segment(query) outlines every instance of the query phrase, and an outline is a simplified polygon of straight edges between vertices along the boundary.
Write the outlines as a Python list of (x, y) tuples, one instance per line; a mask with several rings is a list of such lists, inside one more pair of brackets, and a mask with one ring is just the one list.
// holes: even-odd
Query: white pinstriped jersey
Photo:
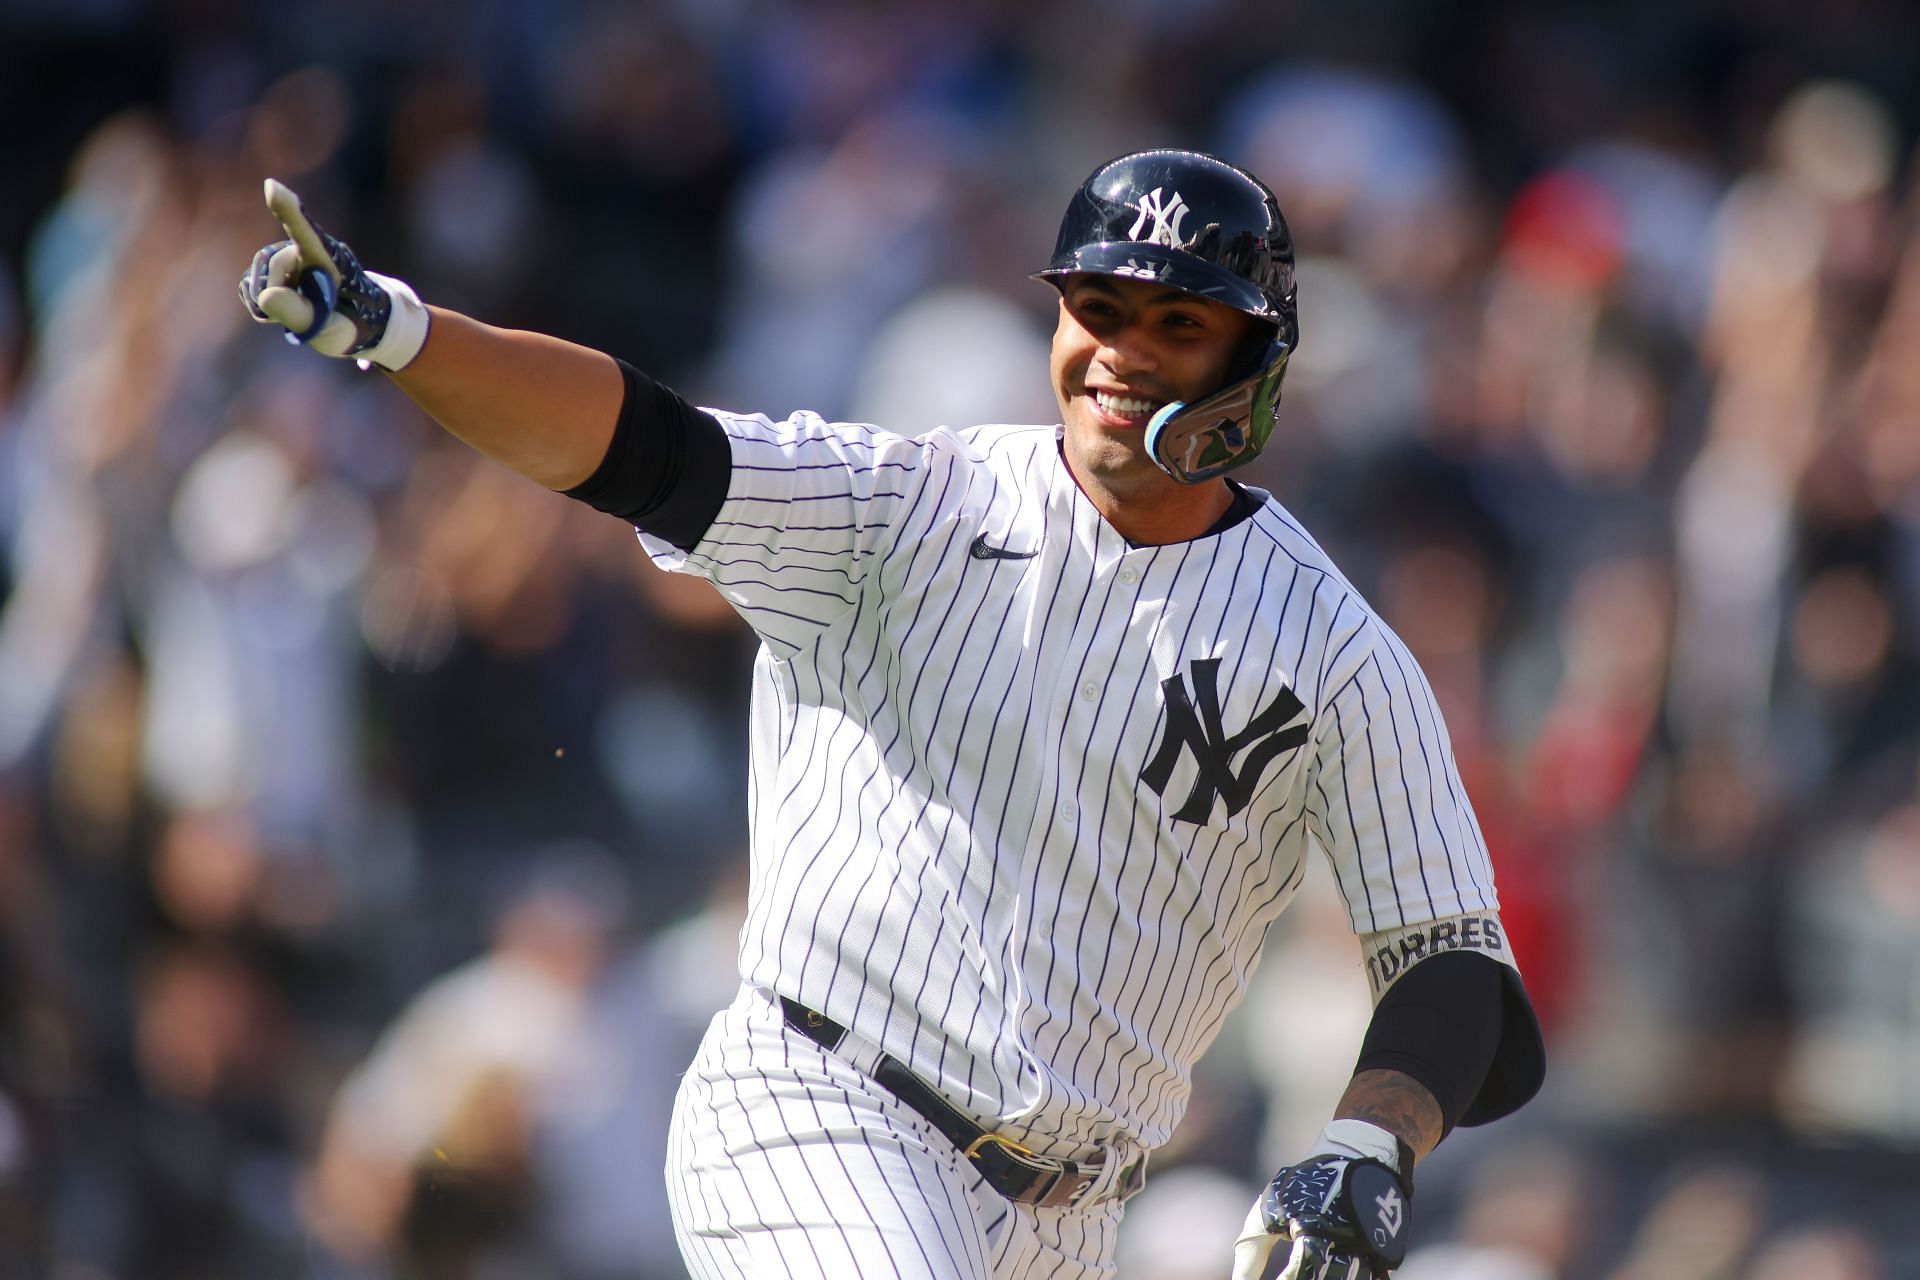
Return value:
[(1276, 500), (1224, 532), (1176, 545), (1133, 547), (1101, 518), (1065, 469), (1057, 427), (984, 427), (909, 438), (801, 414), (780, 422), (716, 412), (732, 443), (731, 491), (707, 535), (690, 554), (642, 534), (656, 563), (711, 578), (764, 640), (754, 670), (751, 763), (752, 890), (740, 957), (744, 980), (802, 1001), (878, 1043), (983, 1123), (1061, 1153), (1123, 1138), (1154, 1148), (1167, 1139), (1190, 1096), (1190, 1070), (1246, 988), (1268, 926), (1298, 888), (1311, 844), (1327, 850), (1358, 934), (1498, 908), (1487, 856), (1432, 695), (1411, 656)]

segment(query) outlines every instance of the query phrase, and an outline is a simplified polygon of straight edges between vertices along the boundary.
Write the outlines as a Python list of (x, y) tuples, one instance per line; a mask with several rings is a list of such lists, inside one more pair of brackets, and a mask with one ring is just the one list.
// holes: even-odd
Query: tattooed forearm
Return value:
[(1439, 1104), (1428, 1090), (1409, 1076), (1393, 1070), (1371, 1069), (1356, 1073), (1336, 1109), (1335, 1118), (1364, 1120), (1396, 1134), (1412, 1148), (1417, 1159), (1425, 1157), (1437, 1146), (1442, 1136), (1443, 1116)]

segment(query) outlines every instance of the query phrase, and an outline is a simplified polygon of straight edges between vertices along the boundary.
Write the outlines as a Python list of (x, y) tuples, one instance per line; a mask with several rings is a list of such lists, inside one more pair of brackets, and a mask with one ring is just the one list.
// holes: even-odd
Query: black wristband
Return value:
[(593, 474), (565, 494), (620, 518), (685, 550), (691, 550), (702, 538), (725, 501), (731, 477), (731, 447), (719, 421), (624, 361), (617, 361), (625, 383), (622, 406), (608, 450)]

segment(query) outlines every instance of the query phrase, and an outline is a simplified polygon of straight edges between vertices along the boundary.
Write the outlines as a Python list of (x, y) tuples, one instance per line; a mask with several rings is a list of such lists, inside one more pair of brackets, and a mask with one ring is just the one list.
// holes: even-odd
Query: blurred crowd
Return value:
[[(713, 406), (925, 427), (1055, 419), (1044, 363), (1054, 292), (1034, 282), (1068, 193), (1099, 161), (1141, 145), (1192, 145), (1234, 158), (1276, 187), (1298, 243), (1302, 333), (1274, 446), (1247, 474), (1302, 517), (1419, 656), (1434, 685), (1498, 869), (1505, 918), (1546, 1029), (1553, 1075), (1539, 1102), (1491, 1130), (1461, 1130), (1420, 1171), (1414, 1280), (1900, 1280), (1920, 1267), (1920, 547), (1920, 13), (1894, 0), (1842, 4), (1297, 4), (1228, 0), (888, 5), (851, 0), (364, 0), (300, 7), (217, 0), (0, 0), (0, 1280), (227, 1280), (228, 1276), (678, 1278), (659, 1176), (669, 1095), (709, 1014), (727, 1001), (743, 885), (748, 636), (711, 590), (652, 571), (620, 523), (541, 491), (444, 437), (382, 379), (293, 350), (244, 318), (233, 283), (273, 227), (259, 185), (278, 175), (365, 260), (440, 302), (605, 348)], [(1276, 925), (1256, 989), (1204, 1066), (1188, 1122), (1130, 1211), (1122, 1261), (1129, 1280), (1219, 1277), (1252, 1191), (1314, 1136), (1347, 1077), (1368, 1010), (1354, 942), (1324, 881)]]

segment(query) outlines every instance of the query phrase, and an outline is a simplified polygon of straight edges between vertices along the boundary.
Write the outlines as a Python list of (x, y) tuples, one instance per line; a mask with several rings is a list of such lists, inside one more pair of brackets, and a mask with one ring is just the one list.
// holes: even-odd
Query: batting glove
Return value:
[(394, 372), (404, 368), (418, 353), (426, 340), (430, 318), (423, 303), (405, 282), (364, 269), (346, 244), (323, 231), (308, 217), (296, 193), (270, 178), (264, 183), (267, 206), (291, 237), (261, 248), (239, 285), (240, 298), (255, 321), (282, 327), (289, 341), (332, 357), (357, 357), (362, 369), (377, 364)]
[(1253, 1207), (1234, 1248), (1233, 1280), (1261, 1280), (1276, 1243), (1289, 1239), (1292, 1252), (1276, 1280), (1385, 1280), (1405, 1257), (1410, 1225), (1410, 1153), (1393, 1134), (1360, 1120), (1336, 1120), (1328, 1126), (1315, 1153), (1306, 1160), (1277, 1174)]

